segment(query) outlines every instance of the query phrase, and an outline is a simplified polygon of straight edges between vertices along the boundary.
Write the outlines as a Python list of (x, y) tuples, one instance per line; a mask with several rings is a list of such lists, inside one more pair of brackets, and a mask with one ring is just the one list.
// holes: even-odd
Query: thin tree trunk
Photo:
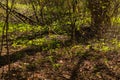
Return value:
[(72, 14), (71, 25), (71, 32), (72, 30), (71, 35), (71, 39), (73, 44), (77, 43), (76, 42), (76, 33), (75, 35), (76, 31), (76, 23), (75, 25), (76, 21), (76, 18), (75, 20), (76, 17), (75, 18), (76, 13), (76, 10), (77, 0), (73, 0), (72, 5), (72, 12), (73, 16)]
[(91, 27), (94, 33), (95, 34), (100, 37), (104, 36), (102, 34), (106, 32), (107, 29), (111, 24), (109, 12), (110, 12), (109, 9), (111, 4), (111, 0), (88, 0), (88, 9), (90, 10), (91, 14)]
[(7, 7), (6, 12), (6, 18), (5, 22), (6, 32), (6, 38), (5, 36), (6, 40), (6, 46), (7, 52), (8, 58), (7, 56), (8, 66), (8, 74), (9, 80), (11, 80), (10, 77), (10, 61), (9, 50), (8, 39), (8, 35), (9, 23), (8, 24), (9, 20), (9, 9), (8, 4), (9, 0), (6, 0), (6, 9)]

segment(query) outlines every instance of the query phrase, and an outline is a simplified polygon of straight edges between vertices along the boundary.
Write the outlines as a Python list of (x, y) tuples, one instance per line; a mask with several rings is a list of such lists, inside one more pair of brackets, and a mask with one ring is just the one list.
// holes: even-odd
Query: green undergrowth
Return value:
[[(34, 47), (33, 46), (37, 47), (41, 47), (43, 51), (46, 50), (44, 51), (52, 49), (61, 48), (61, 46), (64, 46), (64, 43), (68, 40), (67, 36), (65, 40), (63, 40), (64, 38), (66, 36), (62, 36), (64, 37), (60, 39), (58, 38), (63, 35), (49, 35), (50, 36), (46, 36), (42, 38), (39, 38), (31, 40), (21, 40), (13, 41), (15, 42), (11, 45), (14, 47), (20, 46), (24, 46), (28, 47), (30, 46)], [(71, 52), (69, 53), (74, 53), (76, 55), (80, 55), (78, 54), (85, 53), (87, 51), (91, 50), (95, 51), (99, 51), (105, 53), (111, 51), (119, 51), (120, 49), (120, 41), (116, 40), (117, 39), (112, 39), (112, 40), (105, 42), (104, 40), (93, 42), (95, 43), (91, 43), (87, 45), (82, 44), (78, 44), (73, 46), (68, 46), (72, 49), (68, 50)]]
[[(41, 30), (43, 28), (40, 26), (32, 26), (28, 24), (20, 23), (22, 24), (15, 24), (9, 23), (9, 27), (8, 31), (9, 33), (16, 32), (22, 32), (20, 33), (24, 32), (35, 31)], [(0, 22), (0, 32), (3, 32), (2, 31), (3, 26), (4, 28), (4, 23), (2, 22)], [(0, 34), (1, 36), (1, 33)]]
[(108, 41), (109, 40), (105, 41), (104, 39), (100, 39), (102, 40), (97, 41), (99, 40), (95, 40), (95, 42), (89, 42), (89, 44), (87, 45), (80, 44), (72, 46), (71, 51), (76, 54), (82, 53), (86, 53), (85, 52), (90, 50), (95, 51), (99, 51), (105, 53), (111, 51), (120, 51), (120, 41), (116, 39), (112, 39)]
[(111, 17), (112, 25), (117, 24), (119, 25), (120, 23), (120, 17), (116, 17), (116, 19), (114, 16), (112, 19)]
[[(23, 39), (15, 40), (12, 45), (13, 47), (22, 46), (26, 46), (27, 47), (31, 46), (42, 47), (42, 50), (49, 50), (50, 48), (54, 48), (62, 46), (60, 45), (62, 44), (66, 41), (68, 40), (67, 36), (61, 35), (48, 35), (50, 36), (46, 36), (42, 38), (38, 38), (31, 40), (25, 39), (21, 40)], [(60, 37), (61, 37), (61, 38), (60, 39)]]
[[(43, 50), (47, 50), (51, 48), (60, 47), (62, 43), (63, 44), (66, 41), (70, 39), (67, 35), (63, 34), (66, 32), (63, 31), (62, 33), (62, 29), (55, 23), (52, 24), (52, 26), (34, 26), (27, 24), (22, 24), (24, 23), (19, 24), (15, 24), (9, 23), (9, 28), (8, 32), (10, 33), (9, 38), (13, 40), (12, 46), (14, 47), (21, 46), (27, 47), (32, 46), (42, 46), (43, 48)], [(94, 50), (106, 52), (112, 50), (119, 50), (120, 46), (120, 41), (116, 39), (113, 39), (105, 41), (106, 40), (102, 39), (98, 41), (99, 40), (97, 40), (89, 42), (89, 45), (84, 45), (84, 47), (81, 51), (81, 45), (77, 45), (73, 46), (73, 51), (74, 49), (75, 53), (79, 53), (77, 52), (82, 51), (84, 52), (84, 48), (86, 51), (86, 47), (87, 49), (92, 46)], [(42, 35), (43, 36), (41, 37), (34, 36), (36, 37), (30, 40), (28, 39), (29, 35), (30, 37), (34, 34), (38, 32), (43, 32), (48, 31), (49, 33), (49, 30), (55, 32), (54, 34), (46, 35)], [(2, 29), (4, 25), (4, 23), (2, 22), (0, 22), (0, 36), (2, 33)], [(19, 37), (17, 40), (18, 35)], [(39, 35), (37, 36), (41, 36), (41, 35)], [(59, 35), (60, 34), (62, 35)]]
[[(48, 31), (53, 31), (55, 34), (64, 33), (66, 32), (62, 31), (63, 30), (59, 27), (61, 26), (58, 26), (58, 25), (54, 23), (50, 26), (42, 26), (38, 25), (36, 26), (23, 23), (15, 24), (9, 23), (9, 27), (8, 32), (11, 33), (15, 33), (16, 32), (22, 34), (20, 33), (25, 33), (25, 31), (27, 35), (27, 32), (39, 32), (37, 31), (41, 32), (44, 31), (42, 32), (46, 31), (50, 32)], [(0, 22), (0, 36), (2, 34), (2, 30), (4, 26), (4, 22)], [(18, 33), (18, 35), (19, 35), (19, 34)], [(29, 34), (28, 33), (28, 35), (29, 35)]]
[(102, 40), (97, 41), (99, 40), (95, 40), (94, 42), (90, 42), (90, 47), (91, 45), (93, 49), (99, 51), (105, 52), (112, 51), (116, 51), (120, 50), (120, 41), (116, 39), (104, 40), (106, 39), (100, 39)]
[[(69, 37), (63, 34), (61, 35), (59, 35), (59, 33), (61, 34), (62, 32), (63, 31), (59, 30), (61, 28), (55, 25), (57, 24), (53, 24), (51, 27), (47, 26), (34, 26), (27, 24), (22, 23), (20, 24), (15, 24), (9, 23), (9, 29), (8, 31), (10, 40), (12, 40), (12, 46), (15, 47), (22, 46), (22, 47), (37, 46), (42, 46), (43, 50), (46, 50), (52, 47), (53, 48), (58, 47), (62, 44), (59, 44), (61, 43), (63, 44), (68, 38)], [(2, 21), (0, 24), (0, 37), (2, 34), (2, 29), (4, 25), (4, 24)], [(54, 32), (55, 34), (48, 35), (49, 34), (49, 30)], [(37, 33), (44, 33), (42, 36), (39, 34), (36, 36)], [(29, 39), (29, 37), (33, 37), (33, 39)], [(47, 35), (45, 35), (46, 31), (47, 33)], [(64, 31), (63, 32), (64, 34)]]

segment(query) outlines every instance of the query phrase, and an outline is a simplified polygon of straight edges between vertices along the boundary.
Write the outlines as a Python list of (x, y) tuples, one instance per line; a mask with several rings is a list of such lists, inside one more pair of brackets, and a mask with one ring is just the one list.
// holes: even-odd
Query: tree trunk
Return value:
[(111, 0), (88, 0), (88, 9), (90, 10), (91, 14), (91, 26), (92, 30), (97, 37), (103, 37), (102, 33), (103, 35), (106, 31), (108, 27), (110, 27), (111, 24), (109, 12), (111, 11), (109, 9), (111, 5)]

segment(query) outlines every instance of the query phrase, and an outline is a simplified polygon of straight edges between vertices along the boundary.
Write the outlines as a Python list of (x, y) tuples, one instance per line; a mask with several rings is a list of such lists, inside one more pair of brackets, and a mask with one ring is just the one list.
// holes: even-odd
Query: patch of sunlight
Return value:
[(114, 16), (111, 20), (113, 26), (113, 24), (120, 24), (120, 17), (115, 18)]

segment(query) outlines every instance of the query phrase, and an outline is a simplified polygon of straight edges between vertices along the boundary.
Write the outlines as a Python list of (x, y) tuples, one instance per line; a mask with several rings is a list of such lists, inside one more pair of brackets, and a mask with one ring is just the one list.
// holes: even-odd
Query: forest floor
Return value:
[[(0, 62), (4, 61), (0, 69), (2, 75), (1, 76), (2, 79), (9, 80), (8, 74), (9, 73), (10, 73), (10, 76), (11, 80), (47, 80), (45, 79), (50, 80), (119, 80), (120, 78), (120, 51), (118, 50), (108, 50), (107, 47), (104, 46), (100, 48), (103, 50), (97, 49), (101, 47), (95, 45), (99, 45), (97, 44), (93, 43), (95, 44), (89, 45), (81, 44), (65, 46), (60, 46), (57, 48), (51, 48), (47, 50), (43, 50), (41, 51), (40, 47), (28, 47), (24, 49), (24, 46), (23, 49), (19, 47), (17, 49), (12, 47), (10, 50), (11, 51), (15, 54), (17, 54), (18, 55), (13, 55), (11, 54), (11, 63), (11, 70), (8, 72), (8, 68), (7, 64), (3, 64), (8, 61), (5, 61), (6, 57), (4, 59), (4, 54), (1, 58)], [(98, 44), (101, 45), (100, 43)]]

